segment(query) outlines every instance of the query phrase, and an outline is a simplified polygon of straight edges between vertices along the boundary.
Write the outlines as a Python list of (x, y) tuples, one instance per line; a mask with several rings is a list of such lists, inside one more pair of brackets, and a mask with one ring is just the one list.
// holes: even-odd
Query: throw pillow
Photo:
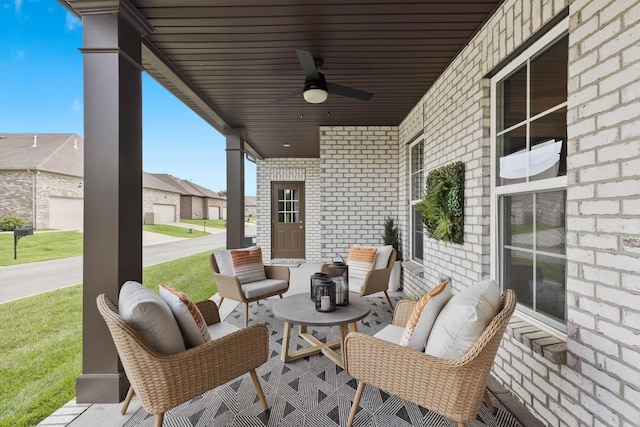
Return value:
[(500, 301), (500, 290), (497, 284), (491, 279), (465, 289), (453, 297), (443, 308), (437, 318), (427, 341), (425, 353), (443, 359), (455, 359), (462, 356), (468, 352), (498, 312)]
[(195, 347), (204, 343), (211, 341), (206, 322), (202, 314), (194, 302), (184, 293), (166, 285), (162, 284), (159, 288), (160, 297), (167, 303), (176, 319), (182, 333), (184, 340), (189, 347)]
[(373, 268), (374, 270), (383, 269), (387, 268), (389, 262), (389, 258), (392, 252), (393, 248), (391, 245), (384, 245), (386, 246), (379, 247), (376, 252), (374, 264)]
[(231, 250), (231, 256), (233, 264), (233, 274), (241, 284), (253, 282), (266, 279), (266, 276), (262, 259), (261, 247), (256, 247), (254, 248), (235, 250)]
[(414, 349), (420, 351), (424, 351), (427, 340), (437, 317), (443, 307), (449, 301), (451, 294), (451, 288), (449, 280), (437, 285), (417, 302), (405, 327), (400, 344)]
[(138, 282), (132, 281), (127, 281), (120, 290), (118, 306), (120, 315), (141, 337), (150, 347), (163, 354), (175, 354), (185, 350), (184, 341), (177, 322), (170, 308), (160, 297)]
[(373, 269), (377, 248), (373, 247), (368, 247), (353, 246), (350, 249), (347, 261), (349, 268), (349, 274), (350, 278), (362, 279), (366, 279), (367, 274)]

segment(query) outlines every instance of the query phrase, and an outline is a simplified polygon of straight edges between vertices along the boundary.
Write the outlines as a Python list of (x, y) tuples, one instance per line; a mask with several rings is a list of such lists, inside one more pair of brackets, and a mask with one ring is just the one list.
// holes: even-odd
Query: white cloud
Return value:
[(66, 21), (65, 26), (68, 31), (73, 31), (78, 28), (81, 27), (82, 21), (79, 19), (74, 15), (69, 12), (67, 12), (66, 17)]
[(15, 8), (15, 12), (19, 14), (20, 12), (21, 14), (21, 9), (23, 1), (24, 0), (14, 0)]

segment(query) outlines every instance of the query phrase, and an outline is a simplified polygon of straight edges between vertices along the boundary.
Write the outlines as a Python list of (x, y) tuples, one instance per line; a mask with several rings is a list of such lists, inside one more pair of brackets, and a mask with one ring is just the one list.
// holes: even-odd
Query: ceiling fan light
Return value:
[(309, 89), (303, 92), (304, 98), (308, 103), (317, 104), (322, 103), (326, 100), (328, 96), (328, 92), (326, 90), (318, 88), (313, 89)]

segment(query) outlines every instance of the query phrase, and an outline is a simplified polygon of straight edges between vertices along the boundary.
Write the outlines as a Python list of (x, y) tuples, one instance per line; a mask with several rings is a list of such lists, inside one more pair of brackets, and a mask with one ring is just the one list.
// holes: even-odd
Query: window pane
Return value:
[(566, 145), (567, 135), (566, 106), (531, 122), (530, 127), (531, 152), (530, 165), (530, 181), (549, 178), (566, 175)]
[(525, 156), (527, 147), (526, 142), (526, 126), (523, 125), (497, 137), (498, 146), (498, 154), (499, 158), (498, 165), (500, 180), (498, 185), (503, 185), (512, 184), (525, 181), (527, 174), (527, 164)]
[(498, 131), (503, 130), (523, 121), (527, 118), (526, 101), (527, 75), (527, 70), (526, 65), (509, 77), (501, 82), (498, 86), (498, 107), (497, 111), (499, 112), (497, 127)]
[(530, 68), (530, 98), (531, 108), (530, 115), (534, 116), (562, 103), (567, 100), (567, 86), (568, 74), (567, 70), (568, 56), (568, 36), (566, 36), (536, 58), (531, 61)]
[(413, 212), (412, 219), (412, 260), (423, 261), (423, 236), (424, 232), (423, 225), (423, 217), (413, 206), (412, 211)]
[(503, 279), (506, 289), (513, 289), (516, 293), (518, 303), (533, 309), (533, 282), (534, 271), (533, 254), (521, 251), (508, 249), (504, 249), (504, 266)]
[(504, 206), (505, 234), (505, 245), (531, 249), (533, 249), (534, 233), (533, 208), (533, 194), (524, 194), (520, 195), (508, 196), (504, 197)]
[(558, 258), (549, 256), (537, 255), (536, 299), (536, 311), (543, 313), (563, 322), (565, 321), (565, 301), (566, 297), (565, 270), (566, 262), (564, 258)]
[(555, 253), (564, 254), (566, 245), (565, 238), (565, 209), (566, 191), (556, 191), (536, 194), (536, 245), (538, 250)]
[(418, 200), (422, 198), (423, 190), (423, 157), (424, 151), (423, 142), (421, 141), (411, 147), (411, 200)]

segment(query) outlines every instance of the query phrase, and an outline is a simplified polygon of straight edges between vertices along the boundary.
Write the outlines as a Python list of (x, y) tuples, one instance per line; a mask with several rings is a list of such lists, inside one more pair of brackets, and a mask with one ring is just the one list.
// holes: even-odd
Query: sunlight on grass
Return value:
[(18, 242), (17, 247), (17, 260), (14, 260), (14, 238), (13, 233), (4, 233), (0, 234), (0, 266), (6, 266), (53, 259), (63, 258), (82, 255), (83, 241), (83, 237), (82, 233), (74, 231), (54, 232), (41, 232), (35, 231), (34, 235), (22, 237)]
[(217, 228), (222, 229), (226, 228), (226, 220), (220, 219), (216, 220), (181, 219), (180, 222), (183, 223), (195, 225), (194, 230), (197, 229), (201, 230), (206, 231), (207, 228)]
[[(82, 302), (82, 285), (69, 287), (6, 303), (0, 305), (0, 355), (2, 359), (0, 370), (0, 426), (33, 426), (61, 407), (75, 396), (75, 380), (81, 372)], [(143, 269), (143, 282), (157, 293), (158, 283), (165, 283), (184, 292), (195, 301), (211, 297), (217, 290), (208, 263), (209, 251), (152, 266)]]
[(199, 231), (194, 228), (191, 232), (190, 229), (184, 227), (159, 224), (155, 225), (144, 225), (143, 227), (144, 231), (147, 231), (171, 236), (178, 237), (188, 238), (199, 237), (205, 236), (210, 234), (210, 233)]

